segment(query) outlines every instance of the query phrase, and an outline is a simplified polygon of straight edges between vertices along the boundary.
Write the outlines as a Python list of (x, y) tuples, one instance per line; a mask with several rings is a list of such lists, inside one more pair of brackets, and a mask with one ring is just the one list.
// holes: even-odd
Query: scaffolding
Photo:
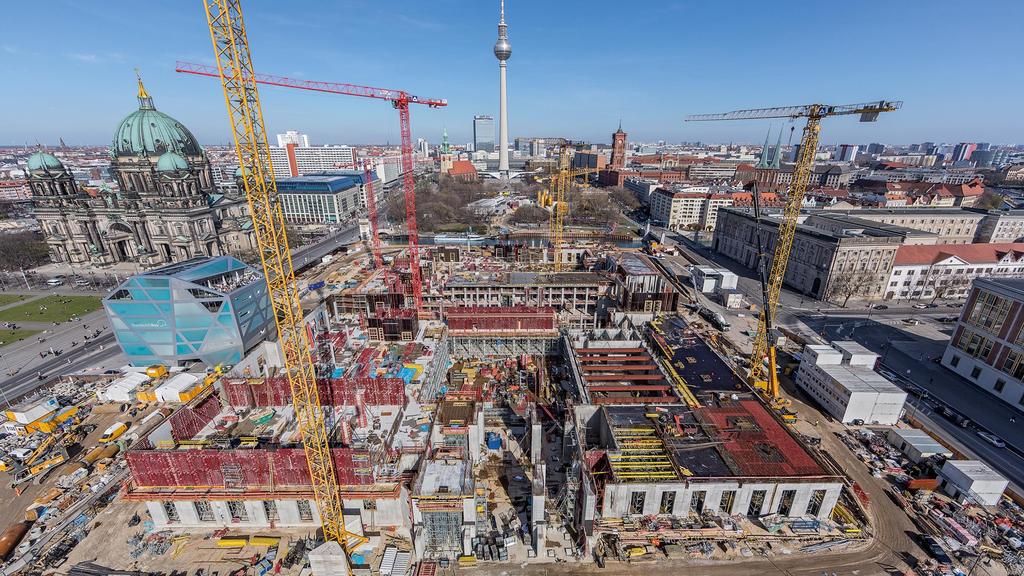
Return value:
[(613, 473), (616, 478), (626, 481), (675, 480), (680, 477), (657, 430), (652, 426), (613, 428), (618, 449), (609, 453), (608, 458)]

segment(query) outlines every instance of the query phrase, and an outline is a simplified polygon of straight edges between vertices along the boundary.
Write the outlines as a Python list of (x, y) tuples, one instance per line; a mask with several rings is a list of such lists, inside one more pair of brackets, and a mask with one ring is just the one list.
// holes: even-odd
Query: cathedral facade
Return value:
[(175, 119), (158, 111), (140, 79), (138, 95), (139, 108), (122, 120), (115, 133), (110, 149), (112, 171), (117, 181), (117, 191), (102, 190), (94, 195), (82, 191), (71, 174), (56, 156), (40, 151), (28, 158), (28, 178), (36, 215), (54, 262), (101, 266), (122, 262), (136, 262), (145, 266), (162, 265), (201, 256), (211, 256), (249, 251), (255, 246), (247, 204), (244, 198), (221, 195), (216, 192), (207, 156), (191, 132)]

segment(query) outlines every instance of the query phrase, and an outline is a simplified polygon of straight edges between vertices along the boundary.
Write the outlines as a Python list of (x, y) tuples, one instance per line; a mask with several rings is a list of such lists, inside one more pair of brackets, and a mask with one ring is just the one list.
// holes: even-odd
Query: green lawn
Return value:
[(64, 322), (75, 316), (81, 316), (100, 308), (100, 298), (93, 296), (73, 296), (51, 295), (9, 308), (0, 311), (0, 321), (23, 322)]
[(39, 330), (35, 330), (19, 329), (15, 330), (7, 329), (0, 329), (0, 347), (17, 342), (22, 339), (26, 339), (40, 332)]
[(27, 296), (19, 294), (0, 294), (0, 307), (2, 307), (28, 298)]

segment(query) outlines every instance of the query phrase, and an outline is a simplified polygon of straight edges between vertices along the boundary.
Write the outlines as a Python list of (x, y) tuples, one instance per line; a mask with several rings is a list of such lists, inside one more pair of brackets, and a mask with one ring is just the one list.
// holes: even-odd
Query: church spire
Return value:
[(144, 85), (137, 67), (135, 71), (137, 77), (138, 87), (137, 97), (138, 97), (140, 109), (155, 109), (152, 98), (144, 86)]
[(770, 127), (769, 127), (758, 163), (754, 168), (763, 169), (769, 169), (771, 161), (769, 160), (770, 156), (769, 142), (770, 136)]
[(449, 154), (450, 150), (447, 132), (446, 127), (444, 127), (443, 132), (441, 152), (443, 154)]
[(771, 164), (771, 168), (776, 169), (780, 169), (781, 165), (781, 141), (782, 129), (780, 126), (780, 130), (778, 136), (777, 143), (774, 149)]

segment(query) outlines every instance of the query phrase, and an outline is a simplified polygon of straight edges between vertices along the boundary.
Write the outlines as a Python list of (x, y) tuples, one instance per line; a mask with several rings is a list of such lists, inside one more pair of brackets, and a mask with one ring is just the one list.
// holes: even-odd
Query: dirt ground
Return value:
[[(254, 556), (261, 557), (269, 551), (267, 547), (246, 546), (240, 549), (219, 549), (212, 530), (180, 530), (168, 533), (172, 543), (165, 553), (157, 556), (147, 552), (134, 559), (130, 556), (133, 548), (128, 542), (136, 534), (146, 530), (145, 522), (148, 518), (144, 504), (119, 499), (98, 514), (91, 525), (91, 532), (69, 555), (66, 561), (52, 574), (67, 574), (76, 563), (90, 560), (111, 568), (167, 572), (178, 570), (191, 574), (201, 568), (208, 574), (224, 576), (241, 567), (251, 565)], [(312, 534), (306, 529), (268, 529), (258, 531), (230, 530), (226, 535), (255, 535), (280, 537), (279, 558), (283, 557), (295, 540)], [(137, 513), (144, 521), (133, 527), (128, 526), (130, 518)], [(282, 569), (280, 574), (299, 574), (301, 566), (294, 566), (291, 570)]]

